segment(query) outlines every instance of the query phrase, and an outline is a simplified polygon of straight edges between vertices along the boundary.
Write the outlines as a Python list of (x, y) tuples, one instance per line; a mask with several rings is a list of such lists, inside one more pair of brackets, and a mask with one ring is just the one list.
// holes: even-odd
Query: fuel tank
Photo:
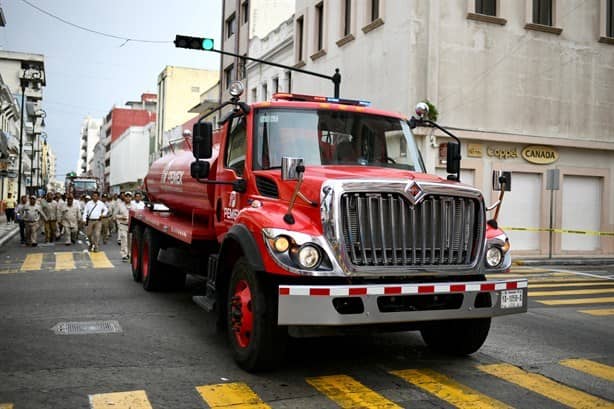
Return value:
[[(192, 214), (197, 213), (208, 213), (213, 211), (213, 205), (214, 185), (202, 183), (191, 177), (190, 172), (190, 165), (195, 160), (191, 151), (185, 150), (170, 154), (154, 162), (151, 166), (144, 182), (146, 191), (151, 202), (164, 204), (176, 213)], [(214, 145), (211, 159), (203, 160), (210, 163), (209, 181), (215, 178), (219, 145)]]

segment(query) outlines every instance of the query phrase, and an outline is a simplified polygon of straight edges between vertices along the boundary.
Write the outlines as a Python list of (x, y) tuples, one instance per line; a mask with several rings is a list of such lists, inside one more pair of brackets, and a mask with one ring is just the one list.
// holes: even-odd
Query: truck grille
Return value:
[(422, 202), (412, 205), (403, 195), (396, 193), (360, 193), (345, 193), (341, 199), (341, 224), (348, 257), (354, 266), (467, 266), (473, 264), (479, 252), (479, 246), (482, 242), (483, 226), (479, 201), (470, 198), (443, 196), (426, 196)]

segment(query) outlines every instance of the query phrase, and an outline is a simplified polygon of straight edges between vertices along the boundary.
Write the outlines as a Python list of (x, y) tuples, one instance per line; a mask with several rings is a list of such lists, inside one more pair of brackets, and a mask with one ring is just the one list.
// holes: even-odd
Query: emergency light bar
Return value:
[(286, 93), (274, 93), (273, 96), (273, 100), (299, 101), (310, 102), (334, 103), (338, 104), (360, 106), (365, 106), (367, 107), (371, 105), (370, 101), (346, 99), (329, 97), (319, 96), (315, 96), (302, 94)]

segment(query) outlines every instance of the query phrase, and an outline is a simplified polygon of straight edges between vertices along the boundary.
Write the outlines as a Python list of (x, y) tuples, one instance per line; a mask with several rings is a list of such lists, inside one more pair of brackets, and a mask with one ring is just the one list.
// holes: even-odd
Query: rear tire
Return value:
[(254, 372), (271, 369), (277, 366), (284, 355), (287, 339), (287, 328), (277, 326), (277, 301), (278, 297), (274, 287), (265, 277), (257, 275), (251, 268), (245, 258), (240, 258), (234, 265), (228, 288), (228, 297), (226, 301), (227, 311), (227, 326), (229, 341), (232, 347), (234, 358), (238, 365), (246, 371)]
[(137, 226), (132, 230), (131, 243), (131, 254), (130, 252), (131, 269), (134, 282), (141, 282), (142, 278), (141, 263), (142, 241), (143, 229), (141, 226)]
[(486, 339), (490, 328), (491, 318), (481, 318), (477, 319), (471, 319), (440, 321), (436, 321), (428, 323), (421, 329), (421, 334), (424, 341), (432, 350), (452, 355), (468, 355), (474, 353), (482, 346)]
[(147, 291), (154, 291), (161, 290), (165, 282), (163, 269), (164, 265), (157, 260), (157, 256), (160, 248), (160, 240), (158, 234), (150, 228), (146, 228), (143, 235), (141, 250), (141, 262), (142, 280), (143, 288)]

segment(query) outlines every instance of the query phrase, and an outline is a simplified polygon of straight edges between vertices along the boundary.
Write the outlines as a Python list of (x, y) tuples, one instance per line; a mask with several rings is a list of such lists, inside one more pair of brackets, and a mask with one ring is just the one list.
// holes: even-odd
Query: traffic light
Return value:
[(205, 50), (209, 51), (214, 49), (214, 40), (210, 38), (194, 37), (190, 36), (176, 35), (174, 43), (177, 48), (184, 48), (200, 50)]

